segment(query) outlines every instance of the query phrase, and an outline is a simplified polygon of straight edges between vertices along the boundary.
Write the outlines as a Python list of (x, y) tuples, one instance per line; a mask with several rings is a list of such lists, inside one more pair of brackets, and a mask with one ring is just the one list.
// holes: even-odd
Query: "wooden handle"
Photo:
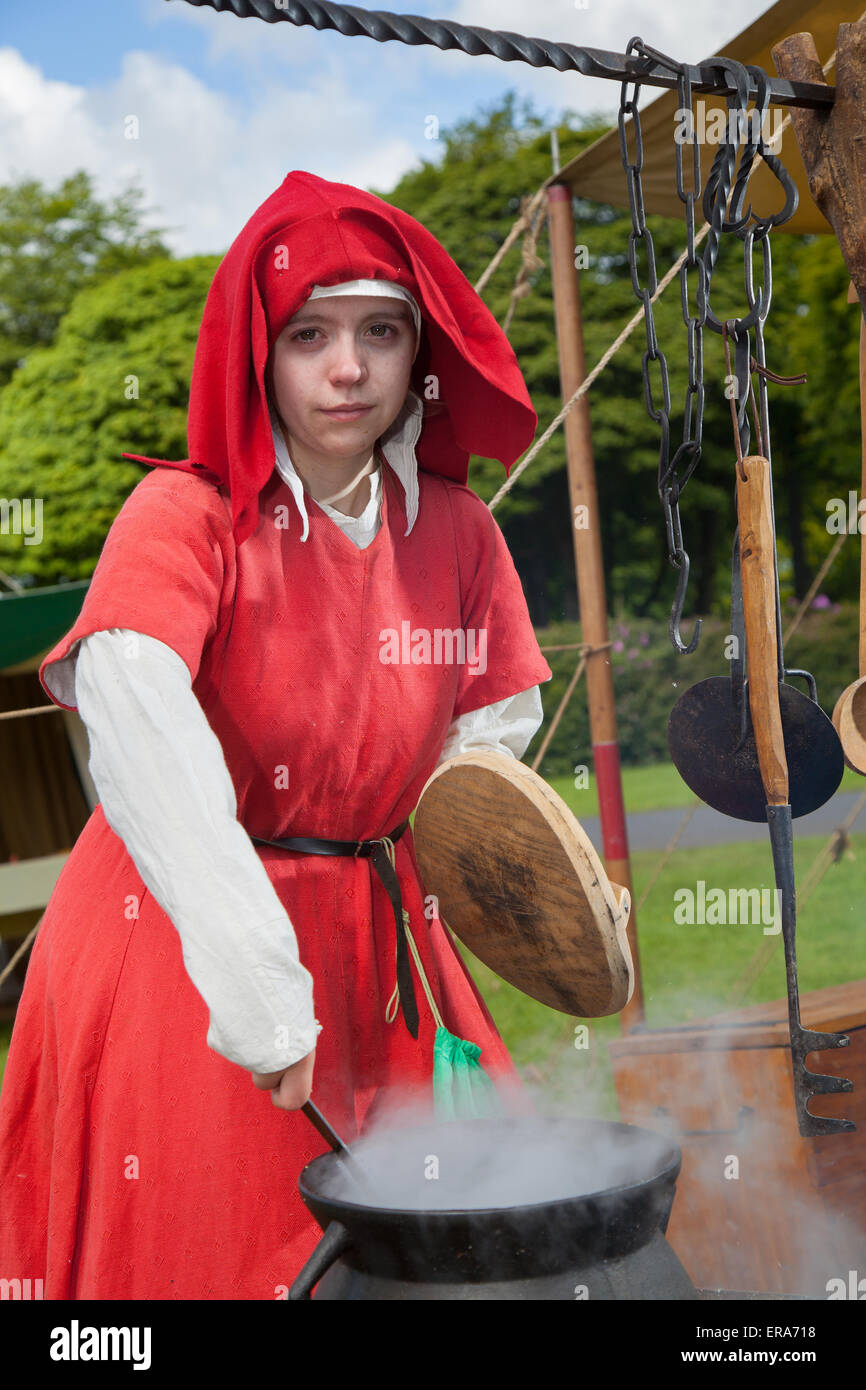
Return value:
[(788, 773), (779, 701), (775, 577), (775, 555), (769, 461), (761, 456), (748, 456), (743, 459), (745, 483), (737, 470), (737, 501), (742, 592), (747, 647), (749, 703), (761, 774), (768, 804), (783, 805), (788, 803)]

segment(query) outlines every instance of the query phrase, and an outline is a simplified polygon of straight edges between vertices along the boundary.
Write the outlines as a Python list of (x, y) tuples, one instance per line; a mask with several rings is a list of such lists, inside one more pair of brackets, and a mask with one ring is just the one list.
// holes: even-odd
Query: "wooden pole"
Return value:
[[(866, 21), (839, 25), (836, 49), (836, 83), (834, 104), (825, 111), (808, 113), (792, 108), (790, 114), (813, 199), (832, 226), (862, 310), (866, 315)], [(842, 743), (846, 764), (866, 776), (866, 669), (866, 630), (863, 613), (866, 606), (866, 541), (861, 546), (860, 634), (858, 667), (861, 677), (844, 690), (833, 711), (833, 721)], [(825, 82), (813, 36), (807, 32), (788, 36), (771, 50), (778, 73), (787, 79), (806, 77), (821, 84)], [(862, 414), (864, 386), (863, 326), (861, 321), (860, 385)], [(864, 452), (861, 492), (866, 488), (866, 456)]]
[[(790, 114), (813, 199), (833, 228), (849, 273), (855, 285), (863, 312), (866, 313), (866, 22), (860, 21), (839, 26), (836, 53), (836, 95), (833, 105), (825, 111), (807, 111), (791, 107)], [(808, 32), (788, 36), (771, 50), (778, 74), (788, 80), (807, 80), (826, 85), (814, 40)]]
[[(861, 426), (861, 485), (859, 501), (862, 503), (866, 497), (866, 319), (861, 308), (859, 343), (859, 379)], [(861, 531), (860, 582), (860, 622), (858, 664), (859, 677), (866, 677), (866, 536)], [(857, 303), (856, 287), (852, 281), (851, 286)], [(858, 515), (858, 529), (861, 520)]]
[[(585, 395), (565, 418), (565, 436), (577, 583), (583, 642), (598, 650), (587, 653), (586, 676), (591, 740), (597, 786), (605, 866), (610, 880), (628, 888), (634, 903), (622, 789), (612, 675), (608, 642), (607, 614), (596, 484), (588, 402)], [(578, 274), (574, 262), (575, 231), (570, 188), (554, 183), (548, 189), (551, 265), (562, 396), (568, 401), (586, 377)], [(635, 989), (631, 1000), (620, 1015), (625, 1033), (644, 1020), (644, 1014), (635, 913), (633, 904), (627, 932), (635, 970)]]

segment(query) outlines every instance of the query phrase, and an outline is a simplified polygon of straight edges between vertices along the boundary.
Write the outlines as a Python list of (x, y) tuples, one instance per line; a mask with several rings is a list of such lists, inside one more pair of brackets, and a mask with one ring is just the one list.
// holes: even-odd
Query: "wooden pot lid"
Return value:
[(510, 756), (490, 751), (470, 751), (445, 761), (434, 771), (422, 790), (413, 824), (416, 856), (425, 891), (437, 897), (439, 917), (477, 958), (505, 980), (548, 1007), (579, 1017), (597, 1017), (619, 1012), (631, 997), (635, 975), (626, 934), (631, 895), (610, 881), (585, 831), (564, 801), (530, 767)]

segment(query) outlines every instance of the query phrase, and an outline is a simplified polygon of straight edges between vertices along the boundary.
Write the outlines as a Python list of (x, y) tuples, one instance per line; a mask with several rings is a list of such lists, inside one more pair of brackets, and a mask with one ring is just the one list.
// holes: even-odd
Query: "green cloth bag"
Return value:
[[(505, 1114), (493, 1079), (484, 1070), (480, 1062), (481, 1048), (476, 1044), (459, 1038), (446, 1029), (431, 991), (411, 930), (409, 912), (403, 907), (402, 914), (408, 944), (437, 1027), (434, 1040), (432, 1085), (434, 1116), (436, 1120), (446, 1121), (491, 1118)], [(396, 1014), (390, 1012), (399, 999), (399, 990), (396, 986), (386, 1015), (391, 1022)], [(387, 850), (393, 866), (393, 844)]]
[[(408, 944), (436, 1026), (434, 1042), (434, 1067), (432, 1071), (432, 1093), (434, 1097), (434, 1117), (439, 1120), (472, 1120), (491, 1119), (505, 1113), (493, 1080), (481, 1066), (481, 1049), (476, 1042), (468, 1042), (447, 1030), (437, 1007), (411, 929), (407, 909), (403, 907), (403, 923)], [(384, 1016), (391, 1024), (395, 1018), (400, 996), (399, 985), (395, 987)], [(389, 841), (385, 848), (393, 868), (393, 844)]]
[(437, 1029), (434, 1042), (433, 1075), (433, 1097), (435, 1118), (442, 1121), (491, 1118), (503, 1114), (501, 1103), (494, 1083), (480, 1064), (481, 1049), (478, 1045), (459, 1038), (440, 1025)]

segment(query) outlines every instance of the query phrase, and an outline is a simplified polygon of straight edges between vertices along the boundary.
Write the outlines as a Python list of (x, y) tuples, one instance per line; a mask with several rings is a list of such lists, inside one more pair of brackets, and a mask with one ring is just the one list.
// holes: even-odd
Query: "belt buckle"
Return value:
[(354, 857), (372, 857), (375, 847), (379, 846), (383, 846), (388, 837), (384, 836), (360, 841), (354, 853)]

